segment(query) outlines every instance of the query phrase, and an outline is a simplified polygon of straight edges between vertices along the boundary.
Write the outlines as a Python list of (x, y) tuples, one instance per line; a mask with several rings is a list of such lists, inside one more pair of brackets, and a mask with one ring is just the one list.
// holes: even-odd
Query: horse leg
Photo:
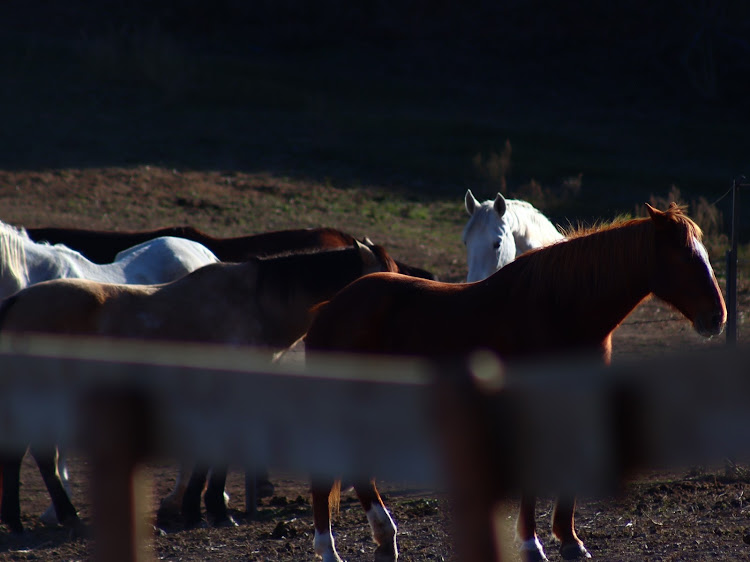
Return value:
[(225, 527), (237, 526), (237, 524), (229, 514), (226, 500), (225, 489), (227, 470), (225, 465), (220, 467), (214, 467), (211, 472), (204, 498), (207, 514), (211, 519), (214, 526)]
[(189, 529), (202, 525), (201, 508), (200, 503), (202, 494), (206, 481), (208, 473), (208, 468), (203, 466), (195, 466), (193, 470), (183, 496), (182, 505), (182, 512), (185, 522), (185, 527)]
[(170, 494), (161, 500), (157, 516), (159, 520), (170, 519), (178, 515), (182, 511), (183, 500), (187, 486), (193, 470), (193, 466), (191, 463), (181, 462), (175, 484)]
[[(73, 496), (72, 495), (67, 464), (67, 456), (64, 451), (58, 449), (56, 465), (57, 465), (57, 472), (64, 488), (69, 497)], [(51, 527), (57, 526), (60, 522), (57, 516), (54, 503), (51, 503), (45, 511), (40, 517), (41, 522), (46, 526)]]
[(561, 541), (560, 551), (564, 560), (575, 560), (592, 557), (584, 546), (583, 542), (579, 539), (575, 532), (574, 523), (574, 516), (576, 500), (574, 496), (569, 496), (561, 495), (557, 500), (553, 514), (553, 523), (552, 528), (553, 534)]
[(536, 496), (527, 493), (523, 493), (521, 499), (519, 514), (517, 524), (517, 533), (522, 543), (520, 548), (522, 559), (526, 562), (539, 562), (548, 560), (545, 553), (542, 545), (537, 536), (535, 514)]
[(314, 550), (316, 555), (322, 558), (322, 562), (342, 562), (336, 550), (331, 528), (331, 508), (339, 505), (340, 483), (336, 483), (333, 479), (314, 479), (311, 485), (314, 528)]
[(20, 473), (22, 461), (25, 451), (18, 455), (13, 455), (9, 454), (3, 455), (2, 462), (3, 477), (2, 480), (2, 501), (0, 507), (0, 520), (7, 525), (12, 533), (19, 534), (23, 533), (23, 527), (20, 516)]
[(395, 562), (398, 557), (396, 538), (397, 529), (378, 492), (373, 478), (366, 482), (361, 482), (354, 484), (354, 488), (365, 512), (372, 531), (373, 540), (378, 545), (375, 552), (375, 562)]
[(49, 451), (37, 451), (32, 448), (31, 453), (37, 463), (41, 475), (52, 500), (57, 521), (64, 526), (71, 528), (75, 536), (80, 536), (86, 533), (83, 524), (79, 518), (76, 510), (71, 501), (58, 472), (57, 456), (57, 452), (53, 449)]

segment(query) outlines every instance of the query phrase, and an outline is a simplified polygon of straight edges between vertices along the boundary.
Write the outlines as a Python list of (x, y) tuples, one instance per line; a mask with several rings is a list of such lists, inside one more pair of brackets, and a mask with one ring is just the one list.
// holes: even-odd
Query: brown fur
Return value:
[[(649, 207), (651, 217), (615, 224), (520, 256), (485, 280), (471, 284), (453, 285), (384, 273), (372, 275), (354, 282), (324, 305), (320, 305), (306, 337), (306, 348), (310, 357), (316, 350), (437, 356), (466, 354), (477, 348), (492, 349), (507, 361), (565, 352), (595, 351), (605, 362), (610, 360), (612, 331), (651, 292), (673, 304), (705, 334), (718, 334), (726, 321), (726, 306), (713, 274), (707, 271), (705, 261), (696, 254), (692, 239), (700, 240), (700, 229), (675, 205), (663, 213)], [(556, 505), (553, 530), (566, 551), (580, 555), (586, 552), (574, 529), (574, 500), (565, 498)], [(518, 535), (526, 542), (536, 538), (533, 496), (523, 495)], [(325, 499), (328, 491), (323, 485), (312, 488), (315, 528), (322, 534), (330, 525), (323, 512), (314, 508)], [(374, 502), (380, 502), (374, 482), (357, 489), (357, 494)]]
[[(162, 236), (174, 236), (188, 239), (201, 243), (213, 252), (223, 262), (240, 262), (256, 257), (265, 257), (283, 254), (355, 246), (357, 241), (352, 235), (336, 229), (327, 227), (283, 230), (236, 237), (222, 238), (214, 237), (191, 226), (173, 226), (150, 231), (107, 231), (67, 228), (30, 228), (25, 230), (32, 240), (63, 244), (80, 252), (96, 263), (112, 263), (117, 253), (135, 245)], [(393, 270), (404, 274), (431, 279), (436, 279), (431, 272), (399, 262), (394, 262), (398, 267)]]
[[(212, 342), (280, 348), (287, 346), (304, 333), (310, 322), (310, 307), (330, 297), (356, 278), (374, 271), (393, 271), (394, 264), (382, 249), (362, 246), (272, 258), (257, 259), (237, 264), (216, 263), (202, 268), (175, 282), (161, 285), (120, 285), (73, 279), (49, 281), (28, 287), (4, 303), (0, 309), (2, 331), (100, 335), (118, 337)], [(377, 254), (386, 257), (385, 261), (378, 259)]]

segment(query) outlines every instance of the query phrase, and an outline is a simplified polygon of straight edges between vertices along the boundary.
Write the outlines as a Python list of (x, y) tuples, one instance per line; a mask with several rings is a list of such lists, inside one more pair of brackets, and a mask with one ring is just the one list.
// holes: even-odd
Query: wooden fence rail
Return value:
[[(609, 491), (629, 469), (709, 462), (729, 457), (744, 459), (750, 447), (750, 355), (743, 350), (713, 351), (608, 367), (581, 359), (504, 368), (494, 357), (479, 353), (467, 358), (450, 358), (436, 363), (376, 358), (321, 358), (306, 365), (271, 365), (267, 359), (243, 350), (220, 347), (162, 345), (53, 338), (7, 338), (0, 348), (0, 451), (30, 444), (59, 444), (88, 453), (92, 466), (92, 500), (97, 560), (135, 560), (143, 557), (137, 543), (132, 486), (135, 465), (157, 455), (327, 474), (405, 479), (445, 488), (454, 496), (470, 499), (459, 503), (466, 512), (455, 521), (490, 520), (491, 499), (525, 486), (549, 491), (560, 489), (599, 493)], [(459, 559), (470, 561), (500, 560), (499, 552), (460, 550), (467, 544), (495, 544), (490, 536), (459, 540), (467, 533), (491, 533), (491, 525), (463, 526), (457, 530)]]

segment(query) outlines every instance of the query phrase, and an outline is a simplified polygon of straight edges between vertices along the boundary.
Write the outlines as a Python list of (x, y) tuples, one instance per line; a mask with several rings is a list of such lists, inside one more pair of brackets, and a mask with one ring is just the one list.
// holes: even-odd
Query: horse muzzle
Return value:
[(698, 334), (704, 337), (709, 337), (716, 336), (722, 333), (726, 324), (726, 312), (722, 311), (706, 317), (696, 317), (693, 323), (694, 328)]

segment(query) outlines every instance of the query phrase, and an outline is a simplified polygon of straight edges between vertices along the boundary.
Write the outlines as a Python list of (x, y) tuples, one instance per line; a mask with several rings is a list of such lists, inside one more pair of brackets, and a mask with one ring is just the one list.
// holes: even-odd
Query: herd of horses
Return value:
[[(663, 211), (647, 206), (649, 216), (562, 234), (543, 214), (526, 202), (498, 197), (481, 203), (467, 190), (464, 203), (470, 218), (463, 232), (468, 268), (467, 283), (440, 283), (430, 272), (395, 261), (383, 247), (331, 228), (288, 230), (235, 238), (215, 238), (187, 226), (144, 232), (107, 232), (60, 228), (20, 229), (0, 224), (0, 333), (47, 333), (219, 343), (265, 349), (270, 360), (303, 337), (308, 360), (321, 351), (438, 357), (465, 354), (476, 349), (492, 350), (509, 363), (523, 358), (593, 351), (606, 363), (610, 361), (612, 332), (640, 302), (652, 294), (677, 308), (703, 337), (720, 334), (726, 321), (726, 308), (698, 228), (677, 204)], [(184, 464), (170, 498), (178, 502), (188, 527), (201, 523), (201, 494), (210, 473), (204, 499), (208, 518), (215, 524), (231, 524), (224, 492), (226, 466), (198, 467)], [(351, 483), (367, 515), (376, 547), (375, 560), (395, 562), (398, 557), (396, 526), (371, 477)], [(336, 479), (315, 479), (312, 484), (315, 553), (326, 562), (340, 562), (331, 529), (331, 510), (341, 489)], [(76, 530), (82, 525), (57, 466), (57, 450), (38, 450), (30, 447), (49, 492), (57, 521)], [(13, 532), (23, 532), (20, 515), (19, 481), (22, 455), (3, 454), (0, 519)], [(574, 526), (575, 497), (560, 496), (553, 514), (553, 531), (565, 560), (590, 557)], [(524, 490), (517, 524), (524, 560), (547, 560), (536, 530), (534, 491)]]

